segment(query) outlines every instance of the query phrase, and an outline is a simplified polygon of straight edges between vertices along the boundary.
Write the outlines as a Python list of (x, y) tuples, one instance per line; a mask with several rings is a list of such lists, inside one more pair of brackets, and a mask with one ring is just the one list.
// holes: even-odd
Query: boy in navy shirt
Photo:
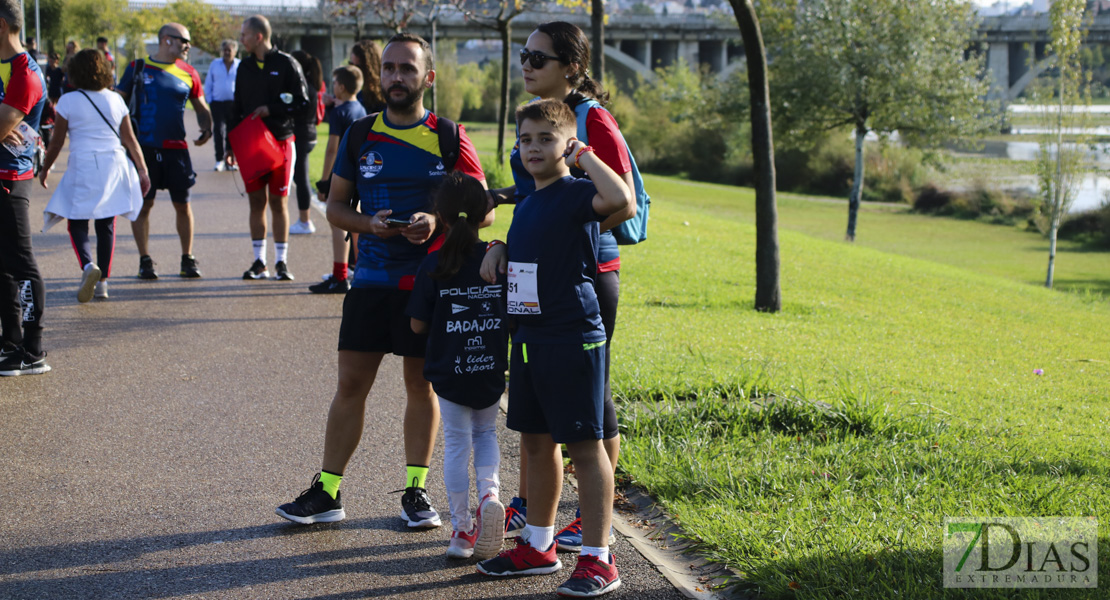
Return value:
[[(335, 102), (328, 115), (329, 131), (321, 180), (316, 183), (320, 202), (326, 202), (333, 167), (340, 142), (348, 129), (355, 121), (367, 115), (366, 111), (356, 99), (355, 95), (362, 87), (362, 73), (358, 68), (348, 65), (334, 69), (332, 80)], [(332, 239), (333, 261), (333, 272), (320, 283), (309, 286), (309, 290), (314, 293), (331, 294), (346, 293), (350, 288), (348, 268), (348, 257), (350, 250), (345, 232), (330, 224)], [(350, 235), (357, 246), (357, 232)]]
[[(481, 573), (494, 576), (546, 574), (561, 569), (554, 542), (554, 520), (563, 478), (558, 444), (566, 444), (578, 477), (584, 543), (573, 575), (556, 590), (562, 595), (598, 597), (617, 588), (621, 583), (607, 545), (614, 491), (612, 468), (602, 445), (605, 368), (605, 336), (593, 283), (596, 274), (599, 221), (630, 206), (633, 197), (622, 179), (577, 138), (575, 113), (562, 101), (544, 99), (521, 107), (516, 111), (521, 158), (536, 184), (536, 190), (516, 206), (506, 248), (492, 247), (483, 266), (483, 278), (493, 283), (497, 270), (508, 275), (508, 313), (516, 322), (511, 355), (508, 427), (522, 434), (522, 445), (530, 463), (526, 483), (529, 501), (527, 524), (515, 547), (477, 565)], [(571, 165), (588, 172), (590, 180), (570, 177)]]

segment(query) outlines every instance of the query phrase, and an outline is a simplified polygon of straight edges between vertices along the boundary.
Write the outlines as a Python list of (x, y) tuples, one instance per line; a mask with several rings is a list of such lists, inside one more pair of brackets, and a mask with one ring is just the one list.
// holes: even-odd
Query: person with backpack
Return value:
[[(529, 37), (520, 54), (521, 66), (526, 91), (542, 99), (561, 99), (573, 109), (576, 115), (577, 139), (593, 147), (599, 159), (619, 175), (638, 200), (627, 210), (612, 215), (602, 222), (598, 250), (598, 271), (594, 284), (606, 335), (605, 354), (606, 363), (603, 444), (615, 472), (620, 450), (620, 437), (609, 377), (609, 367), (620, 289), (620, 256), (616, 234), (620, 232), (625, 243), (643, 241), (648, 202), (636, 165), (613, 116), (603, 108), (609, 96), (599, 83), (589, 77), (590, 49), (588, 38), (577, 26), (563, 21), (540, 24)], [(535, 189), (533, 179), (522, 163), (518, 141), (509, 158), (516, 187), (493, 191), (494, 205), (503, 202), (518, 203)], [(527, 510), (526, 490), (523, 485), (507, 507), (506, 536), (525, 526)], [(578, 514), (575, 520), (556, 534), (555, 539), (560, 551), (578, 552), (581, 548), (581, 520)], [(522, 453), (520, 472), (520, 482), (527, 480), (528, 462)], [(581, 170), (571, 169), (576, 178), (586, 176)], [(633, 225), (636, 230), (626, 233)]]
[[(61, 98), (57, 106), (56, 123), (57, 134), (50, 143), (39, 177), (40, 184), (46, 189), (49, 171), (57, 158), (68, 135), (70, 139), (70, 152), (65, 172), (44, 211), (44, 232), (63, 219), (68, 219), (68, 229), (82, 272), (77, 298), (79, 302), (108, 298), (107, 281), (110, 275), (114, 250), (116, 216), (123, 215), (134, 222), (143, 204), (143, 197), (151, 185), (141, 149), (132, 128), (127, 107), (120, 96), (113, 91), (112, 66), (98, 49), (86, 49), (78, 52), (70, 62), (70, 77), (77, 90)], [(89, 219), (93, 219), (98, 244), (94, 263), (89, 234)], [(129, 152), (134, 162), (128, 159)]]
[[(339, 494), (340, 482), (361, 439), (368, 396), (386, 352), (401, 356), (407, 399), (403, 431), (406, 464), (401, 517), (409, 528), (439, 527), (442, 523), (426, 492), (426, 482), (439, 423), (439, 410), (435, 393), (423, 374), (428, 336), (414, 333), (405, 312), (418, 268), (434, 245), (437, 222), (431, 202), (433, 192), (450, 171), (456, 170), (485, 182), (478, 155), (463, 129), (423, 108), (423, 95), (435, 80), (434, 59), (429, 44), (420, 36), (404, 33), (392, 36), (382, 53), (381, 83), (387, 110), (355, 121), (339, 144), (326, 207), (329, 223), (358, 235), (359, 255), (351, 287), (345, 298), (338, 345), (338, 384), (328, 415), (321, 468), (309, 488), (293, 501), (276, 508), (277, 515), (301, 524), (339, 521), (346, 517)], [(350, 205), (356, 191), (361, 210)]]
[[(503, 537), (504, 507), (499, 500), (499, 476), (500, 450), (497, 438), (497, 420), (500, 396), (505, 392), (508, 338), (504, 276), (487, 285), (479, 272), (488, 244), (480, 240), (478, 230), (486, 216), (487, 192), (479, 181), (456, 171), (451, 173), (436, 193), (435, 214), (446, 230), (443, 247), (427, 256), (418, 272), (407, 311), (414, 331), (428, 336), (424, 373), (438, 397), (444, 428), (444, 482), (448, 495), (452, 532), (446, 555), (450, 558), (491, 558), (501, 550)], [(470, 469), (472, 453), (479, 501), (474, 515), (470, 509)], [(468, 320), (473, 326), (458, 326)]]
[(130, 62), (116, 88), (130, 105), (131, 115), (149, 172), (151, 184), (138, 217), (131, 226), (140, 257), (138, 277), (145, 280), (157, 279), (156, 264), (149, 252), (149, 218), (158, 189), (168, 190), (176, 215), (176, 226), (182, 251), (179, 275), (184, 278), (201, 278), (198, 261), (192, 253), (194, 221), (189, 190), (196, 180), (186, 137), (184, 118), (187, 101), (193, 106), (201, 133), (193, 145), (202, 146), (212, 137), (212, 114), (205, 99), (203, 86), (198, 72), (186, 62), (191, 45), (189, 30), (179, 23), (167, 23), (159, 29), (157, 51), (146, 58)]

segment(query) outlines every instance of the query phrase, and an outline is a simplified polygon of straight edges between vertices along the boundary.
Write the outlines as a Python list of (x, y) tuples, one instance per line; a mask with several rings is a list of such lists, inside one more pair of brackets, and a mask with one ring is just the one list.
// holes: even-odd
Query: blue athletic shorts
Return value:
[(569, 443), (588, 440), (603, 439), (603, 422), (604, 390), (606, 367), (604, 342), (595, 344), (513, 344), (510, 357), (510, 377), (507, 428), (523, 433), (537, 434), (550, 433), (555, 443)]

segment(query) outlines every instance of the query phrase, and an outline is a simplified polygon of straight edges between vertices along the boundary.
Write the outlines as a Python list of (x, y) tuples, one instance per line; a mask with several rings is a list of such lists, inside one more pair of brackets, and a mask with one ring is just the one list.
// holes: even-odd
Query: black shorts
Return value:
[(513, 343), (510, 358), (510, 379), (507, 418), (506, 424), (509, 429), (523, 433), (536, 434), (549, 433), (556, 443), (570, 443), (604, 438), (604, 422), (605, 344), (527, 344)]
[(178, 149), (156, 148), (142, 146), (143, 153), (151, 183), (150, 191), (163, 189), (173, 191), (190, 189), (195, 183), (197, 177), (192, 167), (189, 149)]
[(339, 336), (338, 350), (383, 353), (390, 353), (404, 357), (425, 358), (427, 335), (413, 333), (411, 326), (411, 320), (406, 311), (411, 292), (406, 290), (371, 288), (352, 288), (347, 292), (343, 305), (343, 313)]

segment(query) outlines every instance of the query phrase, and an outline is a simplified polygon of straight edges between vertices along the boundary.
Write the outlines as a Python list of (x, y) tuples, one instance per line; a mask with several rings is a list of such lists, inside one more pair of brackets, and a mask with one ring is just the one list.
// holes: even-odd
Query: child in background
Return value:
[[(535, 181), (535, 191), (516, 205), (507, 245), (490, 248), (481, 269), (484, 278), (491, 282), (500, 273), (507, 273), (507, 308), (516, 321), (510, 363), (508, 428), (521, 432), (523, 450), (528, 455), (527, 488), (527, 523), (515, 547), (477, 565), (478, 572), (493, 576), (537, 575), (557, 572), (563, 566), (556, 554), (554, 524), (562, 483), (559, 444), (565, 444), (575, 466), (579, 487), (583, 541), (575, 572), (556, 590), (562, 596), (591, 597), (610, 593), (622, 584), (608, 546), (614, 491), (612, 466), (602, 444), (606, 338), (593, 282), (597, 272), (599, 225), (606, 217), (629, 208), (633, 194), (621, 178), (576, 137), (576, 114), (562, 101), (548, 98), (525, 105), (516, 110), (521, 160)], [(584, 170), (592, 180), (571, 177), (570, 166)]]
[[(446, 553), (449, 558), (489, 558), (497, 554), (502, 545), (505, 510), (499, 499), (499, 451), (496, 428), (499, 400), (504, 391), (508, 341), (503, 278), (488, 285), (478, 274), (488, 245), (479, 239), (478, 228), (485, 223), (488, 198), (481, 182), (456, 170), (448, 174), (435, 197), (437, 220), (448, 228), (442, 248), (429, 254), (418, 271), (407, 311), (414, 332), (428, 335), (424, 374), (438, 396), (445, 440), (444, 481), (448, 494), (453, 533)], [(479, 502), (476, 518), (471, 517), (469, 469), (472, 448)]]
[[(362, 74), (358, 68), (348, 65), (334, 69), (332, 76), (332, 82), (334, 94), (334, 103), (328, 114), (329, 134), (326, 146), (321, 180), (316, 183), (320, 202), (326, 202), (331, 179), (331, 175), (339, 145), (344, 134), (355, 121), (367, 115), (362, 105), (355, 100), (355, 95), (362, 86)], [(327, 294), (346, 293), (350, 288), (349, 271), (352, 266), (348, 264), (350, 249), (345, 232), (330, 224), (332, 240), (333, 272), (320, 283), (309, 286), (309, 290), (314, 293)], [(357, 234), (351, 234), (351, 241), (357, 248)]]

